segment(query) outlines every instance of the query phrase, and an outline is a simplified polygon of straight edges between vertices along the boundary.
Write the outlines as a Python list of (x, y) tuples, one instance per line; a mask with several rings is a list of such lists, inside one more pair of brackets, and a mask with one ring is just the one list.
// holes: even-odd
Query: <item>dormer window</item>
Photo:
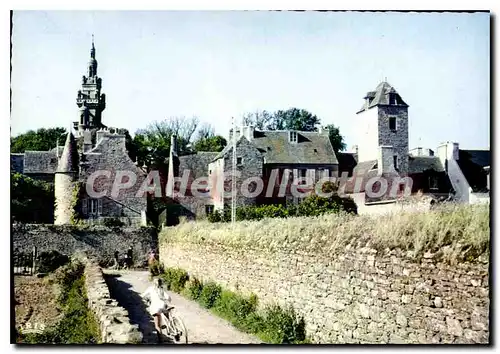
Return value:
[(298, 141), (298, 136), (297, 132), (292, 131), (290, 132), (289, 133), (289, 141), (292, 143), (297, 143)]
[(396, 93), (389, 93), (389, 104), (392, 105), (397, 105), (397, 98)]

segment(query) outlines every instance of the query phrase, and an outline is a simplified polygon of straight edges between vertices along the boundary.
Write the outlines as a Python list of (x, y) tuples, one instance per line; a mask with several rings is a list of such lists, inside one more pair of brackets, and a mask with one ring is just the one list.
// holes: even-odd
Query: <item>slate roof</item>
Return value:
[(70, 132), (67, 136), (63, 152), (59, 161), (59, 164), (57, 168), (57, 172), (78, 172), (78, 153), (77, 149), (76, 142), (74, 135)]
[(485, 171), (483, 167), (490, 166), (491, 158), (490, 151), (486, 150), (459, 150), (459, 158), (457, 162), (461, 170), (473, 191), (474, 192), (483, 192), (487, 191), (487, 171)]
[(400, 95), (397, 92), (389, 83), (384, 81), (379, 84), (375, 90), (368, 92), (364, 98), (370, 98), (370, 102), (367, 108), (366, 103), (363, 105), (358, 113), (370, 108), (380, 105), (389, 105), (389, 93), (396, 93), (396, 100), (398, 106), (408, 106), (402, 99)]
[(190, 179), (195, 179), (201, 177), (208, 177), (208, 164), (220, 153), (214, 152), (198, 152), (193, 154), (181, 156), (179, 158), (179, 170), (182, 177), (182, 171), (187, 170), (191, 171), (190, 175)]
[(423, 172), (427, 170), (433, 170), (437, 172), (444, 172), (445, 170), (443, 165), (439, 157), (435, 156), (409, 156), (409, 160), (408, 173), (409, 175)]
[(491, 155), (489, 150), (459, 150), (459, 159), (461, 158), (465, 158), (469, 159), (474, 163), (482, 167), (490, 166), (491, 160)]
[(339, 152), (337, 153), (337, 157), (339, 168), (339, 174), (340, 176), (342, 172), (348, 172), (349, 176), (351, 176), (355, 167), (357, 164), (357, 153)]
[(28, 174), (33, 173), (54, 174), (57, 168), (58, 162), (57, 157), (54, 151), (25, 151), (24, 158), (24, 173)]
[[(254, 137), (251, 141), (264, 156), (266, 164), (338, 164), (337, 158), (334, 152), (327, 134), (315, 132), (309, 132), (297, 131), (297, 143), (293, 143), (289, 141), (289, 131), (254, 131)], [(228, 144), (225, 148), (215, 159), (219, 159), (230, 151), (232, 145)]]
[(23, 173), (24, 165), (24, 153), (11, 153), (10, 157), (11, 171), (14, 172)]

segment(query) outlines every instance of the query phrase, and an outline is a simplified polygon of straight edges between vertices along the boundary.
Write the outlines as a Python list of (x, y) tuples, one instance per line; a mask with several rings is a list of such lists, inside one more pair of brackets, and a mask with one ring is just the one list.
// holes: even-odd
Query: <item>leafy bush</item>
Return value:
[[(305, 321), (296, 314), (292, 307), (284, 309), (277, 305), (267, 307), (261, 315), (257, 310), (258, 300), (255, 294), (246, 297), (234, 292), (223, 289), (212, 281), (204, 285), (198, 278), (194, 277), (188, 281), (178, 281), (177, 286), (172, 286), (172, 290), (196, 301), (217, 315), (229, 321), (237, 328), (248, 333), (255, 334), (267, 343), (276, 344), (285, 344), (292, 343), (297, 344), (310, 343), (305, 334)], [(183, 279), (188, 274), (179, 268), (168, 268), (161, 276), (172, 285), (175, 279)]]
[(163, 279), (168, 290), (171, 290), (175, 292), (179, 293), (183, 290), (186, 283), (189, 279), (187, 272), (181, 269), (177, 268), (168, 268), (160, 275)]
[(276, 344), (288, 344), (306, 341), (305, 322), (303, 318), (299, 318), (292, 307), (284, 309), (277, 305), (266, 307), (264, 322), (264, 328), (258, 335), (264, 340), (269, 343)]
[(38, 272), (43, 273), (49, 273), (68, 263), (70, 260), (68, 256), (60, 254), (60, 253), (54, 250), (54, 251), (40, 253), (37, 259)]
[(198, 278), (194, 277), (193, 279), (189, 281), (186, 285), (187, 294), (191, 299), (196, 300), (200, 297), (203, 288), (203, 284), (202, 283)]
[(202, 306), (206, 308), (212, 308), (220, 296), (222, 292), (222, 291), (221, 287), (213, 282), (209, 282), (203, 286), (201, 293), (199, 297), (199, 301)]
[(224, 208), (224, 211), (216, 210), (211, 213), (207, 215), (207, 219), (211, 222), (227, 222), (231, 221), (231, 210), (228, 208)]
[[(317, 216), (329, 213), (339, 213), (342, 211), (349, 213), (357, 214), (357, 207), (353, 199), (349, 197), (343, 198), (335, 194), (327, 198), (313, 194), (305, 198), (298, 205), (292, 204), (286, 206), (281, 204), (260, 205), (256, 206), (245, 206), (237, 208), (236, 213), (236, 220), (240, 221), (245, 220), (260, 220), (266, 218), (281, 218), (305, 216)], [(207, 217), (210, 222), (223, 222), (230, 221), (230, 210), (225, 210), (225, 215), (220, 212), (215, 212)], [(328, 189), (335, 187), (328, 187)]]
[(215, 302), (212, 310), (221, 317), (222, 317), (234, 324), (238, 328), (244, 330), (248, 330), (247, 317), (256, 311), (257, 303), (257, 297), (254, 295), (247, 299), (231, 291), (223, 290), (219, 298)]
[(104, 226), (111, 227), (122, 227), (126, 224), (123, 222), (118, 218), (104, 218), (102, 223), (103, 223)]
[(55, 201), (54, 192), (54, 184), (34, 179), (18, 173), (11, 173), (11, 220), (24, 223), (52, 223), (54, 220), (54, 205)]

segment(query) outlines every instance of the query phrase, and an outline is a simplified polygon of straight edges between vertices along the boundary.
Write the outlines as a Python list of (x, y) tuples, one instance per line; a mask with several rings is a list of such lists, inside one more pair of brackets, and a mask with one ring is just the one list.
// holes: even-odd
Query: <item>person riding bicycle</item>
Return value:
[(148, 312), (149, 310), (150, 315), (154, 317), (154, 321), (155, 327), (157, 331), (158, 341), (161, 341), (161, 314), (169, 303), (171, 302), (171, 298), (168, 294), (163, 288), (163, 283), (161, 278), (155, 278), (152, 285), (143, 293), (141, 295), (142, 298), (149, 298), (150, 302)]

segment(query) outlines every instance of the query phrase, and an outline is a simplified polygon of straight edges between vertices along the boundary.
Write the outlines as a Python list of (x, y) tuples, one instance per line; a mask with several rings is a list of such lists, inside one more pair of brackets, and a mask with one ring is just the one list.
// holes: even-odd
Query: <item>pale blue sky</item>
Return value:
[(441, 141), (452, 140), (469, 149), (487, 149), (490, 145), (490, 18), (488, 13), (468, 14), (270, 12), (201, 12), (34, 11), (13, 13), (12, 134), (16, 135), (30, 129), (58, 126), (69, 127), (71, 122), (77, 119), (76, 94), (86, 70), (91, 42), (91, 33), (95, 34), (96, 56), (99, 64), (98, 74), (103, 80), (103, 91), (107, 96), (107, 107), (103, 114), (103, 123), (126, 128), (132, 133), (152, 121), (175, 115), (198, 116), (201, 121), (213, 124), (218, 134), (227, 135), (232, 116), (239, 117), (247, 111), (286, 109), (292, 107), (304, 108), (319, 116), (324, 124), (332, 123), (339, 126), (349, 148), (355, 143), (356, 115), (367, 91), (372, 91), (385, 76), (409, 105), (410, 148), (420, 145), (434, 149)]

